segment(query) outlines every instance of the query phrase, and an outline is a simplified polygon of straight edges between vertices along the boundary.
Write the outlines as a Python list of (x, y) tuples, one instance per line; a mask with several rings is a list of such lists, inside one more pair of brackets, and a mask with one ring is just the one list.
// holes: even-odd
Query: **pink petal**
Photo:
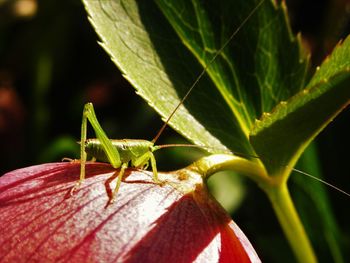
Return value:
[(74, 262), (225, 262), (260, 262), (248, 240), (220, 206), (212, 199), (200, 184), (193, 193), (185, 194), (168, 184), (160, 186), (153, 183), (151, 173), (142, 171), (129, 170), (131, 172), (122, 184), (115, 203), (107, 206), (108, 200), (105, 183), (115, 172), (108, 164), (94, 163), (87, 164), (87, 179), (74, 195), (70, 196), (69, 192), (79, 176), (79, 163), (54, 163), (35, 166), (13, 171), (0, 178), (0, 262), (22, 262), (26, 261), (45, 262), (67, 261)]

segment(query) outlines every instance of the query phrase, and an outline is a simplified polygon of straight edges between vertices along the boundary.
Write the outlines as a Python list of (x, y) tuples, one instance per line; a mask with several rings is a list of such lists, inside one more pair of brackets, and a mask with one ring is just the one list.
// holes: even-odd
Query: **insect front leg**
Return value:
[(96, 116), (92, 103), (87, 103), (84, 107), (82, 120), (81, 131), (80, 152), (81, 158), (80, 162), (81, 166), (80, 171), (80, 176), (79, 180), (71, 190), (72, 195), (76, 189), (81, 185), (85, 178), (85, 170), (87, 154), (85, 150), (85, 144), (87, 137), (87, 121), (89, 121), (94, 130), (97, 138), (100, 142), (103, 149), (109, 161), (113, 168), (120, 168), (121, 164), (120, 156), (117, 150), (112, 144), (106, 135), (99, 123)]
[(151, 164), (153, 175), (153, 179), (155, 183), (159, 184), (160, 182), (158, 176), (157, 168), (156, 165), (156, 161), (153, 152), (149, 151), (150, 152), (147, 152), (141, 156), (136, 160), (133, 163), (135, 167), (143, 167), (148, 164), (149, 160), (151, 163)]

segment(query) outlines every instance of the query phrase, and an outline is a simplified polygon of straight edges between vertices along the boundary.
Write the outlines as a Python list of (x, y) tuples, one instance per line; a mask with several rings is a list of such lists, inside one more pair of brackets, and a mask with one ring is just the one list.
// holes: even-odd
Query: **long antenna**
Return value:
[(266, 0), (261, 0), (254, 8), (249, 14), (242, 22), (239, 26), (231, 35), (226, 41), (223, 46), (219, 49), (211, 60), (205, 66), (201, 72), (190, 87), (190, 89), (189, 89), (170, 115), (162, 126), (161, 128), (151, 142), (155, 143), (158, 139), (164, 130), (167, 126), (170, 120), (178, 109), (184, 102), (187, 98), (193, 89), (197, 84), (206, 72), (207, 70), (212, 64), (224, 49), (231, 41), (247, 22), (250, 18), (258, 9), (263, 3)]
[(309, 177), (330, 187), (349, 197), (350, 197), (350, 194), (347, 192), (332, 184), (327, 182), (328, 181), (323, 180), (308, 173), (298, 169), (294, 168), (291, 169), (296, 172)]

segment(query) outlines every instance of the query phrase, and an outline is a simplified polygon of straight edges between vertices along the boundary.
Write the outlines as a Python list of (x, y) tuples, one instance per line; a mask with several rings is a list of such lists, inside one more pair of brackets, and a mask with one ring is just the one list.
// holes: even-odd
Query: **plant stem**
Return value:
[(283, 176), (268, 176), (267, 172), (260, 163), (245, 159), (239, 156), (220, 154), (205, 157), (192, 164), (188, 168), (202, 175), (202, 178), (206, 179), (216, 172), (226, 170), (231, 170), (246, 175), (258, 184), (268, 196), (271, 202), (280, 224), (291, 247), (298, 261), (304, 263), (312, 263), (317, 262), (315, 254), (294, 205), (287, 187), (287, 181), (285, 178), (289, 175)]
[(307, 236), (301, 221), (298, 215), (293, 202), (289, 193), (286, 182), (284, 182), (276, 186), (268, 187), (263, 189), (268, 196), (271, 202), (280, 224), (293, 251), (296, 257), (299, 262), (308, 263), (312, 263), (317, 262), (317, 260), (310, 242)]

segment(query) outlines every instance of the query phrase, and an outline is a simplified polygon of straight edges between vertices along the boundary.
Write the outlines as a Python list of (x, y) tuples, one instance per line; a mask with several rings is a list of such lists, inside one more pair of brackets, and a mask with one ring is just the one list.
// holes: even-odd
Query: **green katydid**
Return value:
[[(147, 168), (150, 159), (154, 177), (154, 181), (159, 182), (158, 178), (155, 158), (152, 152), (159, 148), (152, 143), (152, 142), (144, 140), (109, 140), (99, 123), (96, 117), (92, 103), (87, 103), (84, 108), (82, 121), (81, 134), (81, 158), (80, 163), (81, 161), (80, 179), (79, 180), (72, 190), (78, 187), (82, 183), (85, 178), (85, 166), (87, 153), (92, 156), (102, 161), (109, 162), (113, 168), (120, 168), (120, 169), (117, 179), (117, 184), (111, 198), (112, 203), (118, 191), (125, 170), (130, 162), (133, 167), (142, 168)], [(89, 121), (95, 132), (97, 139), (87, 139), (87, 121)]]

